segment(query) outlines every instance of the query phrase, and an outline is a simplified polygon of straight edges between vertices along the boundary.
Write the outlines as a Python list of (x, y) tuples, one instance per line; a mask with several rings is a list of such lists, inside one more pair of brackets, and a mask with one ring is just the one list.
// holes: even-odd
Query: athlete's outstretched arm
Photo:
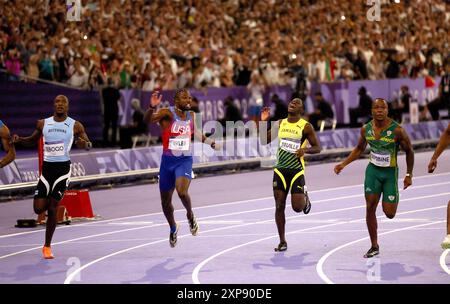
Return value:
[(216, 147), (216, 144), (214, 140), (204, 135), (198, 127), (197, 122), (197, 117), (195, 112), (191, 111), (190, 112), (194, 122), (194, 135), (197, 140), (201, 140), (201, 142), (210, 145), (213, 149), (217, 149), (220, 147)]
[(308, 141), (311, 146), (310, 148), (300, 148), (297, 152), (298, 157), (302, 157), (305, 154), (315, 154), (320, 153), (321, 149), (320, 143), (314, 130), (314, 129), (310, 123), (307, 123), (304, 128), (303, 132), (304, 136)]
[(412, 184), (412, 178), (414, 163), (414, 154), (412, 146), (409, 138), (407, 134), (402, 127), (399, 127), (395, 129), (395, 134), (399, 143), (401, 147), (405, 152), (406, 153), (407, 173), (404, 179), (404, 190)]
[(336, 174), (338, 174), (349, 164), (360, 157), (361, 154), (365, 151), (367, 144), (367, 142), (365, 136), (365, 127), (362, 127), (361, 130), (359, 139), (357, 144), (350, 154), (344, 161), (339, 164), (335, 166), (334, 170)]
[(12, 140), (9, 129), (8, 129), (6, 125), (3, 125), (0, 129), (0, 137), (6, 154), (0, 161), (0, 168), (2, 168), (6, 166), (14, 160), (16, 155), (14, 145), (12, 144)]
[(76, 139), (75, 141), (76, 147), (84, 149), (89, 150), (92, 148), (92, 144), (89, 139), (85, 131), (84, 127), (80, 122), (76, 121), (74, 127), (74, 135)]
[(26, 146), (31, 146), (35, 144), (41, 138), (44, 125), (44, 120), (38, 120), (36, 124), (36, 128), (35, 129), (31, 135), (27, 137), (21, 137), (16, 134), (13, 135), (12, 142), (14, 143), (18, 143), (22, 144)]
[(446, 130), (443, 132), (440, 138), (439, 142), (431, 159), (428, 165), (428, 172), (430, 173), (434, 172), (434, 171), (437, 166), (437, 160), (442, 153), (447, 147), (450, 143), (450, 123), (449, 123)]
[[(258, 129), (259, 133), (259, 137), (261, 144), (265, 145), (268, 144), (274, 140), (278, 135), (277, 129), (278, 129), (281, 120), (277, 120), (271, 127), (272, 128), (268, 128), (266, 132), (263, 132)], [(266, 107), (264, 107), (261, 112), (261, 114), (260, 121), (265, 122), (267, 122), (270, 116), (270, 108)], [(271, 135), (273, 134), (274, 136)]]

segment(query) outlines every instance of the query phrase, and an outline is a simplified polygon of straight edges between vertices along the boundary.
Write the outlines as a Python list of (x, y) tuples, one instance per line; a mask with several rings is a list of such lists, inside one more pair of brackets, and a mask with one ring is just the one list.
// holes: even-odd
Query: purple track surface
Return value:
[[(279, 242), (274, 218), (274, 202), (272, 196), (272, 170), (199, 178), (192, 181), (190, 192), (195, 212), (200, 226), (199, 234), (195, 237), (190, 234), (184, 210), (179, 199), (174, 197), (175, 215), (180, 227), (178, 245), (172, 249), (168, 243), (168, 226), (160, 208), (158, 184), (134, 186), (90, 192), (94, 212), (103, 217), (100, 221), (78, 222), (68, 226), (57, 226), (52, 246), (56, 259), (46, 261), (40, 257), (44, 234), (42, 227), (28, 230), (13, 228), (17, 218), (33, 217), (31, 199), (0, 204), (0, 283), (196, 283), (290, 283), (450, 283), (450, 254), (439, 247), (445, 235), (446, 205), (450, 198), (450, 155), (448, 151), (441, 156), (435, 174), (426, 174), (426, 167), (432, 152), (416, 153), (415, 174), (412, 187), (404, 191), (400, 190), (401, 199), (395, 220), (388, 220), (378, 207), (380, 256), (373, 259), (362, 259), (363, 254), (370, 246), (365, 221), (365, 208), (362, 183), (367, 160), (358, 160), (351, 164), (337, 177), (333, 172), (334, 163), (307, 166), (306, 178), (313, 209), (309, 215), (294, 213), (288, 203), (286, 210), (288, 251), (276, 254), (273, 249)], [(400, 177), (404, 176), (406, 164), (404, 156), (399, 156)]]

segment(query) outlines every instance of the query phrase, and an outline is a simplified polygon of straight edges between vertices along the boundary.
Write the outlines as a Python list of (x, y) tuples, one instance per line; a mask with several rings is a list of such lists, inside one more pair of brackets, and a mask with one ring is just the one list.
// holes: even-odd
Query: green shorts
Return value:
[(383, 193), (383, 197), (382, 202), (389, 203), (398, 203), (399, 199), (398, 184), (398, 167), (379, 167), (371, 163), (370, 162), (366, 169), (365, 175), (364, 188), (365, 194), (379, 194)]

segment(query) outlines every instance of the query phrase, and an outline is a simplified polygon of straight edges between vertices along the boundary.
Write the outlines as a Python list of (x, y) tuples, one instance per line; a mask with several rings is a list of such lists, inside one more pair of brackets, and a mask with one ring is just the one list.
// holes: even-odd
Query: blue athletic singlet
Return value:
[(4, 123), (0, 120), (0, 128), (3, 127)]
[(60, 122), (56, 122), (53, 117), (50, 117), (45, 120), (43, 131), (44, 145), (44, 161), (49, 162), (62, 162), (69, 161), (70, 157), (69, 153), (73, 142), (73, 131), (75, 123), (75, 120), (69, 117), (64, 121)]

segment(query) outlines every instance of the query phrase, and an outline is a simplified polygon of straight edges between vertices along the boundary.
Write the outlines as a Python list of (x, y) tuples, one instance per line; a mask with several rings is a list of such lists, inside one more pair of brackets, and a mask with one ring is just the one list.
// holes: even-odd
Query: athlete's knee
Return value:
[(285, 204), (287, 203), (280, 201), (276, 201), (276, 204), (275, 208), (276, 212), (284, 212), (285, 208)]
[(296, 197), (292, 199), (292, 207), (295, 212), (298, 213), (302, 212), (306, 205), (306, 201), (304, 196), (297, 196), (296, 194)]
[(33, 206), (33, 207), (35, 214), (39, 215), (40, 214), (46, 211), (46, 208), (41, 206)]
[(181, 200), (186, 199), (187, 199), (189, 194), (188, 195), (188, 190), (183, 188), (177, 188), (176, 190), (178, 195)]
[(389, 219), (393, 219), (395, 217), (396, 213), (394, 212), (388, 211), (386, 211), (384, 212), (387, 218)]
[(34, 200), (33, 207), (35, 214), (39, 214), (38, 215), (46, 211), (47, 211), (48, 207), (48, 201), (45, 199), (39, 199), (35, 201)]
[(303, 201), (295, 203), (292, 204), (292, 207), (295, 212), (298, 213), (302, 212), (305, 207), (305, 203), (306, 204), (304, 200)]

